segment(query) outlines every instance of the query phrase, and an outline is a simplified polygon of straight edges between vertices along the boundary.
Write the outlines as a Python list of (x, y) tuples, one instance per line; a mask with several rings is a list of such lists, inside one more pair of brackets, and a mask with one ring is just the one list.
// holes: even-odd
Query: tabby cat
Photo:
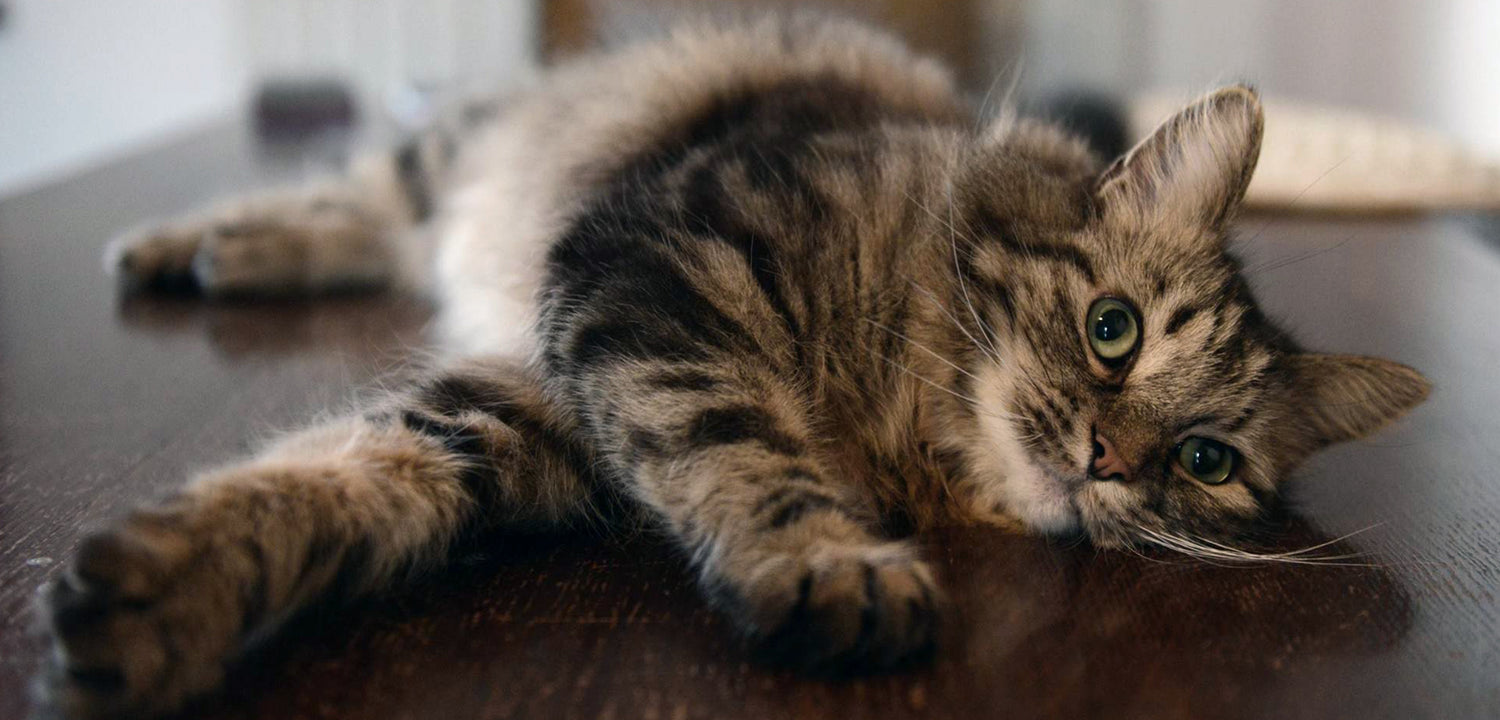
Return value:
[(555, 70), (546, 83), (476, 122), (440, 127), (336, 183), (255, 197), (122, 240), (110, 257), (119, 274), (140, 287), (190, 282), (207, 295), (297, 293), (421, 280), (413, 268), (432, 267), (448, 364), (352, 415), (290, 435), (248, 460), (207, 473), (171, 497), (86, 538), (44, 598), (54, 645), (50, 695), (67, 714), (88, 717), (160, 714), (215, 688), (242, 647), (315, 601), (365, 597), (438, 565), (471, 540), (610, 517), (644, 519), (682, 547), (706, 593), (757, 647), (801, 668), (857, 670), (898, 666), (931, 652), (943, 602), (933, 571), (901, 535), (946, 523), (985, 523), (1041, 534), (1081, 533), (1098, 546), (1240, 547), (1272, 505), (1282, 478), (1312, 451), (1374, 432), (1425, 398), (1429, 384), (1414, 370), (1382, 359), (1307, 353), (1259, 312), (1225, 240), (1258, 156), (1263, 116), (1254, 90), (1229, 86), (1194, 103), (1108, 165), (1059, 128), (1007, 114), (980, 121), (941, 68), (887, 37), (846, 21), (798, 18), (682, 27), (661, 38)]

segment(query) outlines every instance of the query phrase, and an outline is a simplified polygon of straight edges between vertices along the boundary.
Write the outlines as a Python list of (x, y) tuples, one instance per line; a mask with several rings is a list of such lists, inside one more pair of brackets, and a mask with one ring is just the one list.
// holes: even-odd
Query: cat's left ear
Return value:
[(1258, 159), (1263, 129), (1262, 110), (1257, 93), (1248, 86), (1230, 86), (1207, 95), (1179, 112), (1103, 172), (1096, 183), (1095, 196), (1104, 216), (1136, 221), (1163, 218), (1216, 232), (1222, 230), (1243, 197)]
[(1432, 385), (1421, 373), (1410, 367), (1384, 359), (1360, 356), (1301, 353), (1285, 358), (1285, 369), (1292, 377), (1286, 401), (1292, 421), (1286, 429), (1298, 437), (1288, 439), (1310, 453), (1332, 444), (1361, 438), (1373, 433), (1406, 413), (1428, 397)]

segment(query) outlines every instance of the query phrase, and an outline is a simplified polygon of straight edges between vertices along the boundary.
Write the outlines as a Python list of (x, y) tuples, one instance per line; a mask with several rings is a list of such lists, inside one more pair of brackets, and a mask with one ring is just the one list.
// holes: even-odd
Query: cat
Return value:
[(1311, 452), (1374, 432), (1425, 399), (1430, 385), (1416, 370), (1381, 359), (1306, 352), (1259, 310), (1226, 240), (1258, 156), (1263, 112), (1252, 88), (1227, 86), (1193, 103), (1111, 163), (1056, 126), (1007, 113), (982, 121), (938, 63), (915, 56), (894, 39), (850, 21), (798, 16), (693, 26), (564, 67), (483, 118), (441, 126), (334, 183), (269, 193), (129, 236), (111, 250), (111, 267), (139, 289), (190, 283), (208, 295), (298, 293), (422, 281), (415, 268), (431, 266), (447, 363), (349, 416), (288, 435), (248, 460), (205, 473), (173, 496), (86, 537), (42, 599), (53, 644), (48, 696), (68, 716), (160, 715), (217, 688), (240, 649), (312, 603), (379, 594), (480, 539), (503, 548), (505, 532), (566, 527), (601, 517), (635, 517), (674, 539), (698, 575), (704, 593), (767, 657), (814, 672), (896, 668), (931, 656), (944, 604), (936, 576), (905, 535), (941, 524), (977, 523), (1042, 534), (1080, 534), (1099, 547), (1240, 547), (1274, 506), (1280, 482)]

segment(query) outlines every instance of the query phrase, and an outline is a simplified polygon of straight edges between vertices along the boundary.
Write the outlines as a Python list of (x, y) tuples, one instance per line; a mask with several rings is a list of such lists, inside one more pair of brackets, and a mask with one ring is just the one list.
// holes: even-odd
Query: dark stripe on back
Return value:
[(719, 388), (722, 384), (720, 380), (705, 372), (687, 368), (674, 368), (656, 372), (646, 378), (644, 382), (652, 387), (669, 390), (692, 392), (708, 392)]
[(771, 451), (783, 455), (800, 455), (804, 449), (803, 444), (780, 429), (775, 418), (762, 408), (750, 405), (735, 405), (704, 410), (693, 419), (687, 431), (687, 442), (696, 449), (717, 445), (734, 444), (750, 441), (758, 441)]
[[(741, 88), (724, 93), (708, 105), (701, 114), (672, 131), (664, 133), (654, 148), (627, 162), (615, 176), (632, 184), (655, 179), (699, 149), (722, 145), (758, 146), (762, 148), (789, 148), (819, 134), (831, 131), (849, 131), (872, 127), (884, 122), (922, 119), (893, 109), (878, 93), (832, 76), (792, 79), (767, 88)], [(796, 170), (790, 161), (769, 151), (761, 164), (752, 167), (752, 182), (778, 183), (787, 177), (786, 172)]]
[(703, 359), (715, 351), (722, 353), (744, 353), (757, 347), (754, 339), (741, 323), (725, 314), (678, 272), (674, 265), (655, 252), (638, 257), (634, 268), (608, 280), (609, 286), (598, 293), (604, 312), (614, 317), (585, 327), (575, 336), (572, 353), (575, 362), (584, 367), (612, 359)]
[(791, 309), (781, 288), (781, 271), (774, 253), (773, 240), (745, 226), (738, 211), (725, 203), (723, 183), (713, 164), (706, 164), (693, 173), (684, 190), (683, 205), (683, 224), (691, 231), (728, 245), (738, 253), (746, 264), (755, 282), (787, 329), (791, 338), (796, 339), (801, 336), (801, 325)]
[(638, 464), (647, 458), (659, 458), (667, 455), (666, 441), (658, 434), (645, 428), (635, 427), (627, 427), (624, 432), (627, 462), (633, 465)]
[(630, 320), (603, 321), (585, 326), (575, 333), (569, 351), (569, 359), (580, 369), (586, 369), (612, 361), (629, 360), (701, 361), (709, 359), (703, 349), (685, 341), (659, 321), (638, 323)]

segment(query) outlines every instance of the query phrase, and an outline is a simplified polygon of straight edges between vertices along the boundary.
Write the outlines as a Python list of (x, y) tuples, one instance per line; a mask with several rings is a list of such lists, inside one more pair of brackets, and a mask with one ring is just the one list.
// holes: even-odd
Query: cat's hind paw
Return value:
[(194, 270), (194, 261), (204, 240), (203, 228), (190, 225), (162, 225), (130, 232), (117, 237), (107, 245), (104, 254), (105, 271), (115, 277), (122, 290), (132, 292), (147, 290), (159, 292), (197, 292), (200, 288)]

